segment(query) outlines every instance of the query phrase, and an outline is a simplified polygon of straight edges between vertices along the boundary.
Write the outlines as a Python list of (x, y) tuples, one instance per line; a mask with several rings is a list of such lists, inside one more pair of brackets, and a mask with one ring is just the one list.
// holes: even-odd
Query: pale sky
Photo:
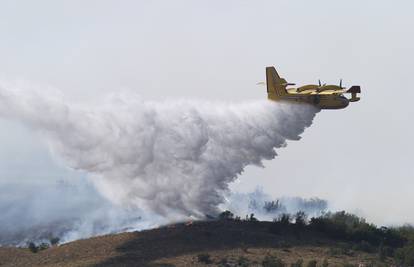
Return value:
[[(329, 200), (334, 208), (357, 211), (376, 223), (414, 222), (414, 215), (411, 211), (414, 200), (414, 167), (411, 163), (414, 149), (412, 118), (414, 91), (412, 87), (414, 64), (414, 18), (412, 14), (414, 2), (406, 0), (394, 1), (241, 1), (97, 1), (28, 1), (2, 0), (0, 4), (0, 78), (7, 80), (22, 80), (58, 88), (71, 100), (93, 104), (106, 94), (123, 89), (131, 90), (140, 94), (144, 99), (189, 98), (231, 101), (235, 102), (266, 97), (265, 87), (257, 86), (257, 82), (264, 81), (265, 67), (273, 64), (287, 80), (299, 84), (316, 83), (319, 78), (324, 82), (337, 84), (342, 77), (345, 86), (362, 85), (361, 102), (353, 103), (345, 110), (320, 112), (300, 142), (290, 142), (277, 158), (265, 163), (266, 168), (249, 167), (234, 188), (240, 191), (252, 191), (258, 185), (274, 196), (288, 195), (308, 197), (317, 196)], [(29, 129), (14, 122), (1, 120), (0, 125), (0, 181), (31, 182), (52, 181), (58, 177), (82, 176), (65, 168), (52, 157), (43, 141)]]

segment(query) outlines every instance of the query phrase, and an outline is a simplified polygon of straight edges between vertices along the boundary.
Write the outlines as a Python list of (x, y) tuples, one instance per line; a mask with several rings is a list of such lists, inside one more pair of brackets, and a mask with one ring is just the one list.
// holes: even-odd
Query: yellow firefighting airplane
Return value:
[[(348, 89), (342, 87), (342, 79), (340, 82), (339, 86), (335, 85), (329, 85), (323, 84), (323, 86), (319, 80), (319, 85), (306, 85), (296, 88), (288, 88), (286, 87), (296, 85), (293, 83), (289, 83), (284, 79), (279, 76), (274, 67), (266, 67), (266, 78), (268, 98), (269, 100), (278, 101), (282, 101), (303, 102), (312, 104), (322, 109), (342, 109), (348, 106), (350, 102), (355, 102), (361, 99), (356, 95), (361, 92), (360, 86), (353, 86)], [(351, 93), (351, 98), (349, 99), (342, 95), (345, 93)]]

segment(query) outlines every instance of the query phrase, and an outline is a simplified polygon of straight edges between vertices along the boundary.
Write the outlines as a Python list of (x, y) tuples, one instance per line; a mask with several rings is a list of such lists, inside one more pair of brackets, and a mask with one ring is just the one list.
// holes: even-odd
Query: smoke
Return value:
[(260, 188), (256, 188), (256, 190), (248, 193), (242, 193), (234, 192), (229, 195), (225, 203), (219, 206), (232, 212), (236, 215), (241, 217), (241, 218), (252, 213), (260, 220), (271, 221), (282, 214), (294, 214), (300, 211), (305, 212), (310, 217), (318, 217), (328, 210), (328, 201), (316, 197), (307, 199), (299, 197), (291, 197), (285, 196), (278, 198), (274, 198), (267, 194)]
[(52, 238), (58, 237), (62, 243), (82, 238), (116, 232), (149, 228), (168, 222), (155, 214), (125, 208), (113, 205), (111, 202), (99, 195), (87, 181), (75, 181), (71, 183), (67, 181), (61, 180), (55, 183), (44, 183), (20, 184), (16, 183), (2, 184), (0, 188), (0, 245), (10, 245), (23, 246), (32, 241), (41, 242), (47, 242)]
[(224, 195), (229, 192), (229, 184), (239, 176), (247, 165), (261, 166), (263, 160), (273, 159), (276, 155), (276, 149), (286, 146), (287, 140), (299, 140), (305, 128), (310, 126), (315, 115), (318, 111), (315, 107), (303, 104), (274, 103), (266, 100), (241, 103), (225, 103), (182, 100), (156, 102), (144, 101), (137, 95), (124, 93), (109, 96), (106, 100), (95, 106), (77, 105), (66, 101), (58, 92), (51, 90), (28, 88), (24, 85), (12, 86), (4, 84), (0, 86), (0, 116), (19, 121), (37, 131), (46, 139), (53, 154), (61, 159), (68, 167), (87, 173), (94, 186), (109, 204), (129, 211), (148, 212), (164, 218), (176, 220), (189, 217), (202, 218), (207, 214), (214, 215), (219, 211), (218, 206), (225, 201)]

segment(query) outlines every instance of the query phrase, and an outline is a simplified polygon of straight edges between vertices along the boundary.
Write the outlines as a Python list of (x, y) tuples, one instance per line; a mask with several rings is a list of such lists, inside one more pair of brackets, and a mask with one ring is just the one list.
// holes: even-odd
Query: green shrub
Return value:
[(329, 248), (328, 254), (331, 256), (345, 255), (352, 256), (353, 256), (353, 252), (348, 248), (343, 246), (341, 247), (333, 247)]
[(355, 250), (362, 251), (364, 252), (371, 253), (375, 251), (376, 249), (371, 244), (364, 240), (363, 239), (360, 243), (356, 244), (352, 247)]
[(231, 267), (231, 266), (228, 261), (227, 258), (222, 258), (219, 263), (219, 266), (222, 267)]
[(301, 259), (297, 260), (296, 262), (291, 264), (291, 267), (302, 267), (303, 265), (303, 260)]
[(405, 247), (396, 250), (394, 254), (394, 258), (398, 264), (406, 266), (413, 266), (414, 264), (414, 245), (409, 246)]
[(401, 247), (406, 243), (406, 239), (400, 232), (404, 231), (409, 233), (411, 228), (397, 229), (391, 229), (384, 227), (377, 228), (375, 225), (367, 223), (364, 219), (352, 214), (341, 211), (342, 212), (331, 213), (329, 212), (319, 217), (310, 219), (309, 228), (323, 233), (332, 238), (356, 242), (360, 243), (360, 242), (365, 241), (370, 245), (376, 247), (382, 243), (387, 246), (394, 247)]
[(393, 257), (394, 253), (394, 249), (388, 246), (380, 246), (379, 249), (379, 253), (386, 257)]
[(341, 250), (338, 248), (330, 247), (328, 251), (328, 254), (331, 256), (337, 256), (342, 254)]
[(29, 242), (28, 245), (29, 250), (34, 253), (37, 253), (39, 250), (35, 243), (33, 242)]
[(249, 260), (246, 258), (242, 256), (240, 256), (237, 260), (237, 266), (244, 267), (248, 267), (249, 265)]
[(316, 267), (317, 265), (317, 261), (316, 260), (312, 260), (308, 262), (307, 267)]
[(401, 236), (405, 237), (409, 241), (413, 242), (414, 240), (414, 226), (410, 225), (406, 225), (396, 228), (390, 230), (393, 231), (397, 233)]
[(212, 262), (212, 261), (209, 254), (202, 253), (204, 254), (198, 254), (197, 256), (198, 262), (204, 263), (207, 264), (211, 264)]
[(284, 213), (277, 218), (272, 221), (274, 222), (270, 225), (269, 230), (269, 232), (273, 234), (283, 234), (287, 232), (288, 231), (293, 230), (295, 229), (291, 229), (293, 225), (291, 223), (292, 219), (290, 214)]
[(28, 245), (29, 250), (34, 253), (36, 253), (42, 250), (48, 249), (51, 246), (47, 243), (44, 243), (44, 242), (39, 245), (37, 245), (33, 242), (29, 242)]
[(38, 247), (38, 250), (44, 250), (49, 248), (51, 246), (47, 243), (43, 243), (45, 242), (41, 243)]
[(381, 245), (378, 249), (378, 257), (380, 261), (385, 261), (385, 260), (387, 257), (387, 252), (384, 246), (381, 243)]
[(282, 260), (277, 258), (278, 257), (272, 256), (267, 255), (262, 262), (262, 266), (265, 267), (286, 267), (286, 265)]
[(292, 247), (292, 244), (290, 242), (282, 240), (283, 241), (279, 241), (278, 246), (283, 249), (286, 250), (284, 249), (288, 249)]
[(49, 240), (51, 245), (53, 246), (58, 244), (60, 240), (58, 237), (51, 237), (53, 238), (49, 238), (51, 239)]

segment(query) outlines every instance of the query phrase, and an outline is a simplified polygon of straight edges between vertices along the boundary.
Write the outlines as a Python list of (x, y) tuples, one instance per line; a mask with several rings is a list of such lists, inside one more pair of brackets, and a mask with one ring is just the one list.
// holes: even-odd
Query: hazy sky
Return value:
[[(274, 65), (288, 81), (300, 84), (317, 82), (338, 83), (342, 77), (345, 86), (362, 85), (361, 102), (353, 103), (345, 110), (320, 112), (300, 142), (291, 142), (275, 160), (265, 163), (266, 168), (249, 167), (234, 188), (241, 191), (250, 191), (259, 185), (273, 195), (317, 196), (328, 199), (335, 208), (360, 211), (364, 215), (378, 223), (408, 222), (414, 223), (414, 215), (411, 211), (414, 200), (414, 187), (412, 157), (414, 128), (411, 124), (413, 112), (414, 28), (414, 2), (410, 1), (223, 1), (26, 1), (0, 1), (0, 77), (4, 80), (21, 80), (58, 88), (71, 100), (93, 104), (108, 93), (121, 90), (133, 90), (146, 99), (187, 98), (235, 101), (266, 98), (265, 87), (257, 86), (257, 82), (265, 80), (265, 66)], [(50, 155), (44, 142), (32, 131), (14, 122), (0, 121), (0, 181), (37, 182), (79, 175), (64, 168)]]

